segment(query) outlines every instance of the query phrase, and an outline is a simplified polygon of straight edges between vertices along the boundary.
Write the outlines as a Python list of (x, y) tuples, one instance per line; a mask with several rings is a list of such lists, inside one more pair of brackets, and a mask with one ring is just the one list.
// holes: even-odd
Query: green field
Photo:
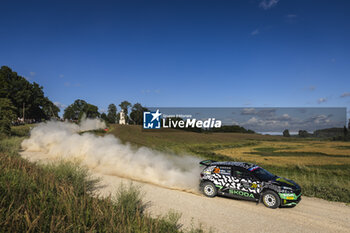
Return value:
[(112, 125), (109, 132), (117, 137), (124, 143), (130, 143), (135, 146), (146, 146), (157, 150), (170, 152), (176, 154), (191, 154), (205, 159), (222, 160), (243, 161), (255, 163), (264, 167), (277, 175), (292, 179), (301, 185), (303, 189), (303, 194), (307, 196), (323, 198), (323, 199), (350, 203), (350, 142), (337, 142), (325, 140), (292, 138), (288, 138), (280, 136), (272, 136), (253, 134), (229, 133), (197, 133), (180, 130), (161, 131), (163, 130), (148, 132), (142, 130), (140, 126), (128, 125)]

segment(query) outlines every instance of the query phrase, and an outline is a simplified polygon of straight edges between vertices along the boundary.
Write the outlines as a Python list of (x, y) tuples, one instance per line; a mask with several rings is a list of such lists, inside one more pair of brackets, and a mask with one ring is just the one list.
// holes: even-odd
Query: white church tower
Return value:
[(126, 124), (126, 120), (124, 111), (123, 108), (120, 112), (120, 115), (119, 124), (124, 125)]

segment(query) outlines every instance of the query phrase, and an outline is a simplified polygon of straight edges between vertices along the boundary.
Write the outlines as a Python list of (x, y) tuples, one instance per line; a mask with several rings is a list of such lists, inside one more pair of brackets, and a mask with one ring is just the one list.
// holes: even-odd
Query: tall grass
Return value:
[[(18, 154), (19, 144), (22, 139), (17, 137), (0, 140), (0, 232), (7, 232), (182, 232), (178, 223), (179, 218), (172, 214), (163, 217), (151, 218), (145, 211), (147, 206), (142, 200), (140, 190), (133, 186), (121, 186), (115, 197), (99, 198), (91, 195), (99, 181), (89, 178), (87, 170), (70, 163), (62, 163), (57, 165), (39, 166), (21, 158)], [(191, 232), (202, 232), (202, 230), (193, 228)]]
[(303, 195), (312, 197), (316, 197), (321, 198), (326, 200), (343, 202), (350, 203), (350, 182), (349, 178), (350, 174), (350, 165), (317, 166), (292, 166), (288, 167), (280, 166), (264, 165), (263, 167), (267, 169), (277, 175), (285, 177), (293, 180), (297, 182), (302, 188)]

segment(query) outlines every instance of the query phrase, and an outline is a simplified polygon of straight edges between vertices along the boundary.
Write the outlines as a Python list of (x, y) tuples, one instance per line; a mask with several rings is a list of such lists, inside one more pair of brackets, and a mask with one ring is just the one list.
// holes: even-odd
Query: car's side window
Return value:
[(231, 175), (234, 177), (238, 178), (240, 174), (237, 169), (237, 167), (232, 167)]
[(242, 168), (237, 167), (233, 169), (232, 172), (232, 176), (239, 178), (252, 178), (251, 174), (249, 174), (249, 172)]
[(222, 175), (226, 175), (230, 176), (231, 174), (231, 167), (229, 166), (221, 166), (216, 168), (219, 168), (215, 171), (218, 171), (215, 173), (218, 173)]

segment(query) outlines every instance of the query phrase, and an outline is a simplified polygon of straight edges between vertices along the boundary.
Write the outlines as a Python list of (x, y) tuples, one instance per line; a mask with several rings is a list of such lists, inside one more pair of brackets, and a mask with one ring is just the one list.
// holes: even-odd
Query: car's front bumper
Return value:
[(281, 205), (284, 206), (292, 206), (298, 204), (301, 200), (301, 193), (298, 194), (298, 195), (294, 193), (279, 193), (279, 195), (281, 199)]

